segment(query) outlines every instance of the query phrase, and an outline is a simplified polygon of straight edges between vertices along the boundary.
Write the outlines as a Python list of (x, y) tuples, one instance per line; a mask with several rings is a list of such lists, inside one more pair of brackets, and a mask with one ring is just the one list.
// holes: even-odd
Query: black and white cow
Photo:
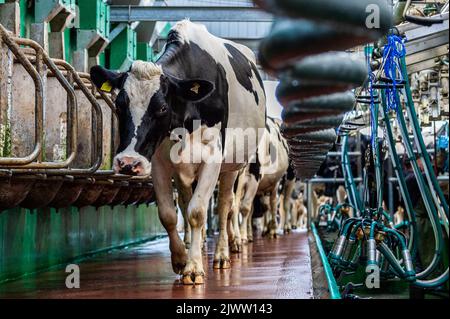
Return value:
[[(145, 175), (151, 172), (158, 205), (159, 217), (169, 236), (173, 270), (183, 275), (183, 284), (200, 284), (204, 282), (204, 271), (201, 254), (202, 234), (208, 202), (219, 179), (219, 193), (218, 206), (220, 229), (214, 260), (214, 268), (230, 268), (230, 263), (226, 222), (233, 200), (233, 186), (239, 170), (254, 156), (265, 126), (265, 93), (252, 51), (244, 46), (214, 36), (208, 32), (205, 26), (183, 20), (172, 27), (163, 53), (156, 63), (135, 61), (128, 72), (116, 73), (97, 66), (91, 68), (91, 78), (97, 87), (119, 90), (116, 102), (119, 113), (120, 145), (114, 161), (114, 170), (119, 173), (135, 175)], [(176, 229), (177, 217), (173, 199), (172, 176), (182, 199), (187, 205), (187, 215), (191, 229), (191, 245), (187, 253)], [(249, 142), (253, 134), (254, 142), (242, 143), (245, 128)], [(230, 134), (229, 128), (242, 130)], [(194, 126), (196, 120), (202, 122), (199, 127)]]
[[(268, 117), (266, 121), (266, 128), (264, 137), (258, 149), (256, 162), (249, 164), (247, 168), (240, 173), (236, 190), (235, 199), (235, 205), (233, 214), (236, 215), (240, 212), (242, 215), (242, 221), (240, 225), (240, 239), (243, 244), (247, 243), (251, 229), (248, 225), (252, 222), (251, 212), (255, 196), (267, 196), (267, 208), (265, 216), (267, 229), (266, 230), (269, 237), (276, 237), (277, 224), (276, 219), (276, 215), (278, 210), (277, 199), (277, 192), (279, 184), (289, 165), (289, 150), (287, 142), (281, 134), (280, 129), (281, 121)], [(239, 252), (239, 247), (232, 247)]]
[(292, 207), (293, 201), (292, 196), (294, 191), (296, 180), (295, 172), (293, 167), (292, 162), (289, 162), (289, 166), (287, 170), (280, 183), (281, 187), (280, 200), (280, 206), (279, 210), (280, 214), (280, 223), (279, 228), (285, 233), (289, 233), (295, 224), (291, 222), (293, 218), (292, 215)]

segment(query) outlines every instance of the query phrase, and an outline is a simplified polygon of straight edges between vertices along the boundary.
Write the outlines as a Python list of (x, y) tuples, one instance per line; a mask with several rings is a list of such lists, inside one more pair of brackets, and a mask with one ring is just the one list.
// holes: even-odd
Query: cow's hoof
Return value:
[(240, 253), (241, 251), (241, 246), (236, 244), (232, 244), (230, 248), (231, 252), (234, 253)]
[(176, 274), (181, 274), (183, 271), (186, 265), (187, 259), (187, 255), (186, 253), (182, 254), (178, 254), (172, 253), (171, 257), (171, 261), (173, 270)]
[(238, 241), (239, 240), (234, 240), (234, 241), (230, 243), (230, 249), (232, 253), (237, 253), (241, 252), (242, 248), (242, 245), (240, 240)]
[(204, 275), (200, 274), (186, 273), (188, 274), (184, 274), (182, 278), (182, 283), (185, 285), (200, 285), (204, 284)]
[(204, 276), (202, 275), (196, 275), (194, 280), (194, 284), (204, 284)]
[(183, 275), (182, 279), (182, 283), (185, 285), (193, 285), (194, 283), (190, 274), (186, 275)]
[(248, 243), (254, 242), (253, 241), (253, 237), (249, 237), (248, 239)]
[(181, 274), (184, 268), (186, 263), (180, 262), (176, 262), (172, 260), (172, 265), (173, 271), (177, 274)]
[(189, 242), (185, 242), (185, 249), (189, 250), (191, 246), (191, 243)]
[(293, 230), (297, 229), (297, 227), (298, 226), (294, 225), (292, 227)]
[(214, 260), (213, 264), (213, 268), (216, 269), (227, 269), (231, 268), (231, 263), (229, 259), (222, 259), (220, 260)]
[(274, 230), (270, 231), (269, 231), (266, 236), (270, 239), (277, 238), (278, 235), (276, 231)]
[(171, 253), (171, 260), (173, 271), (177, 274), (182, 274), (187, 263), (188, 256), (183, 242), (180, 240), (176, 240), (178, 241), (170, 241), (170, 245), (169, 246)]

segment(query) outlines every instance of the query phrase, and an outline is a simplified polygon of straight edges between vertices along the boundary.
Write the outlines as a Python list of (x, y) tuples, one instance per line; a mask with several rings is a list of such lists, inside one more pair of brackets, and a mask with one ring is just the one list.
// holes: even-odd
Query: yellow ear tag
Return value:
[(107, 81), (103, 83), (100, 89), (102, 91), (107, 92), (111, 92), (112, 88), (112, 87), (109, 81)]
[(200, 87), (200, 84), (199, 84), (195, 82), (193, 85), (193, 86), (190, 90), (194, 92), (196, 94), (198, 94), (198, 91)]

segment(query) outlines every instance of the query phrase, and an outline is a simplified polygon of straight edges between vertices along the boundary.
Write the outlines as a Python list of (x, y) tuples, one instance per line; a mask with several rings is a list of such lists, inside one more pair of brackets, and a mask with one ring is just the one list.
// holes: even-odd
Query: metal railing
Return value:
[[(66, 201), (68, 205), (92, 205), (97, 206), (123, 204), (128, 205), (152, 202), (152, 185), (150, 176), (132, 176), (117, 174), (110, 168), (101, 166), (108, 157), (112, 160), (117, 147), (118, 115), (114, 103), (108, 94), (98, 90), (91, 82), (89, 74), (76, 71), (70, 64), (63, 60), (50, 58), (40, 45), (32, 40), (15, 37), (0, 24), (0, 73), (7, 72), (3, 66), (17, 61), (33, 81), (35, 97), (34, 110), (34, 143), (33, 150), (25, 156), (0, 156), (0, 186), (7, 190), (14, 185), (19, 191), (23, 191), (23, 196), (15, 197), (10, 201), (5, 198), (5, 205), (0, 199), (0, 209), (10, 208), (23, 202), (28, 204), (27, 195), (36, 196), (35, 181), (47, 181), (51, 184), (55, 177), (62, 183), (59, 196), (55, 201), (56, 207), (62, 207)], [(66, 110), (67, 130), (65, 137), (65, 153), (64, 160), (54, 159), (45, 161), (45, 143), (44, 138), (46, 131), (44, 121), (46, 112), (53, 111), (48, 99), (46, 88), (48, 75), (55, 77), (67, 96), (67, 106)], [(81, 167), (74, 162), (80, 156), (79, 144), (85, 142), (79, 140), (80, 133), (79, 128), (81, 119), (79, 115), (81, 102), (77, 100), (76, 90), (80, 90), (87, 101), (83, 106), (90, 105), (90, 128), (89, 145), (83, 146), (90, 149), (89, 167)], [(99, 100), (103, 100), (111, 112), (110, 125), (110, 147), (104, 150), (104, 126), (104, 115)], [(11, 100), (0, 99), (0, 107), (7, 108)], [(84, 194), (85, 196), (77, 202), (73, 192)], [(0, 81), (6, 80), (8, 76), (1, 74)], [(64, 195), (69, 199), (64, 202)], [(14, 192), (6, 192), (12, 196)], [(119, 190), (124, 190), (119, 196)], [(7, 118), (3, 122), (11, 120)]]

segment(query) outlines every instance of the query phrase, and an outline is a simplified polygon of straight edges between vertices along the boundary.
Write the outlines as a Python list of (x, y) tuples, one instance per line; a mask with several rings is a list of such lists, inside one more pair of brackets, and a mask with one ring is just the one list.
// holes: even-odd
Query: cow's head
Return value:
[(173, 128), (179, 126), (177, 119), (182, 108), (187, 108), (191, 105), (204, 99), (213, 91), (214, 87), (213, 83), (199, 79), (180, 79), (164, 74), (160, 66), (150, 62), (135, 61), (128, 72), (119, 73), (108, 70), (100, 66), (93, 66), (90, 71), (92, 81), (102, 91), (120, 90), (115, 102), (119, 117), (120, 144), (113, 162), (113, 169), (118, 173), (133, 175), (146, 175), (150, 173), (150, 160), (157, 147)]

